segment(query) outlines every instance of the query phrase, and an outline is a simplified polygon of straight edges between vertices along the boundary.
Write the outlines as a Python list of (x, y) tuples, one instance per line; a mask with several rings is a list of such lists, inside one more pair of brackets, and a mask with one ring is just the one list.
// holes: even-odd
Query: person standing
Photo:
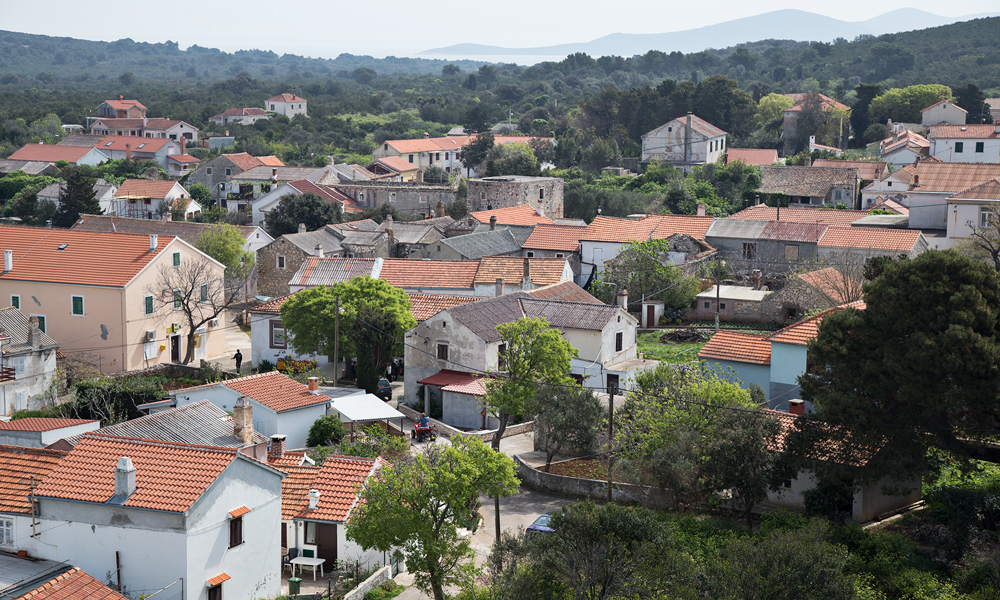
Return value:
[(235, 361), (236, 367), (236, 373), (239, 374), (243, 357), (239, 349), (238, 349), (233, 357)]

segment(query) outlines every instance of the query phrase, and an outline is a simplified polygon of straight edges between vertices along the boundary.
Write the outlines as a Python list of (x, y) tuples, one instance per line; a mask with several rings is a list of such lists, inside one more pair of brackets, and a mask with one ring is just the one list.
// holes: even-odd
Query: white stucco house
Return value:
[(140, 406), (142, 410), (158, 411), (206, 399), (223, 410), (232, 411), (239, 398), (244, 396), (251, 402), (253, 430), (267, 437), (284, 434), (288, 448), (305, 448), (309, 429), (316, 420), (325, 415), (331, 399), (318, 391), (318, 379), (312, 378), (308, 387), (277, 371), (273, 371), (169, 392), (172, 400)]
[[(442, 422), (464, 429), (491, 429), (497, 424), (484, 413), (481, 398), (486, 394), (481, 379), (487, 372), (502, 372), (503, 366), (500, 361), (503, 343), (496, 329), (498, 325), (523, 317), (544, 318), (577, 350), (578, 356), (572, 359), (571, 373), (583, 386), (602, 391), (612, 385), (625, 390), (638, 372), (656, 366), (657, 362), (638, 358), (636, 340), (637, 319), (618, 306), (605, 305), (594, 299), (590, 303), (538, 299), (529, 292), (518, 292), (450, 308), (433, 315), (406, 333), (405, 373), (405, 403), (412, 405), (424, 404), (424, 412), (430, 413), (431, 398), (442, 400)], [(418, 396), (418, 386), (423, 386), (424, 398)]]
[(166, 597), (181, 597), (192, 600), (275, 597), (280, 594), (280, 533), (282, 472), (230, 448), (209, 447), (90, 434), (85, 436), (35, 488), (40, 524), (37, 557), (69, 562), (91, 573), (114, 573), (124, 587), (149, 593), (171, 586)]
[(990, 216), (1000, 208), (1000, 177), (996, 177), (981, 184), (972, 187), (948, 198), (948, 206), (947, 237), (950, 244), (954, 244), (957, 240), (968, 237), (976, 230), (989, 227)]
[(956, 125), (943, 124), (931, 126), (928, 136), (931, 145), (930, 150), (931, 155), (945, 162), (958, 163), (995, 163), (1000, 162), (1000, 124)]
[(281, 319), (280, 308), (291, 295), (273, 299), (257, 306), (250, 310), (251, 335), (251, 364), (259, 365), (261, 360), (266, 360), (273, 364), (277, 364), (278, 360), (289, 358), (315, 361), (319, 366), (329, 362), (329, 357), (318, 354), (295, 354), (289, 342), (290, 333), (286, 330)]
[(265, 101), (265, 110), (292, 118), (299, 114), (307, 117), (307, 100), (291, 93), (284, 93), (270, 98)]
[[(114, 195), (118, 188), (117, 186), (109, 183), (102, 179), (98, 179), (94, 184), (95, 198), (98, 202), (103, 212), (107, 214), (114, 210)], [(50, 185), (38, 192), (37, 197), (38, 201), (52, 201), (58, 209), (60, 203), (59, 198), (66, 185), (64, 181), (60, 181)]]
[(100, 420), (44, 417), (31, 417), (0, 422), (0, 445), (8, 445), (37, 448), (51, 448), (67, 437), (80, 436), (86, 433), (100, 428)]
[[(4, 493), (0, 495), (0, 552), (15, 554), (19, 551), (26, 551), (31, 557), (41, 557), (40, 550), (45, 547), (44, 540), (31, 535), (33, 522), (30, 498), (32, 483), (37, 485), (57, 466), (67, 453), (63, 451), (50, 450), (4, 441), (0, 448), (0, 465), (3, 465), (4, 477)], [(5, 432), (0, 431), (1, 440)], [(34, 523), (37, 531), (37, 519)]]
[(942, 100), (934, 104), (921, 110), (921, 124), (926, 126), (942, 124), (965, 125), (967, 118), (967, 111), (951, 102), (946, 100)]
[(0, 309), (0, 417), (12, 415), (15, 411), (41, 409), (44, 404), (44, 396), (56, 379), (56, 351), (60, 344), (38, 329), (37, 317), (32, 321), (20, 311), (21, 296), (16, 296), (17, 306)]
[(669, 163), (686, 173), (696, 166), (718, 162), (726, 153), (726, 132), (689, 112), (685, 117), (678, 117), (642, 135), (642, 150), (641, 159), (642, 163), (657, 162)]

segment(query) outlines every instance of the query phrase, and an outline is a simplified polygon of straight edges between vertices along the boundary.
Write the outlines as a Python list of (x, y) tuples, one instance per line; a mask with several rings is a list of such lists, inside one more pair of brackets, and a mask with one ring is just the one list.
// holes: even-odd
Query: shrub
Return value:
[(327, 415), (316, 420), (310, 428), (306, 443), (310, 447), (325, 446), (331, 444), (340, 442), (347, 433), (339, 417), (335, 415)]

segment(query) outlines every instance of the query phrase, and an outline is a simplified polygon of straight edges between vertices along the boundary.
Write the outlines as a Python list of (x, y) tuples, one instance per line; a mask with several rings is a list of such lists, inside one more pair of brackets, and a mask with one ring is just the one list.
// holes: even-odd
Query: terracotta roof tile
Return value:
[(522, 247), (528, 249), (546, 250), (568, 252), (576, 252), (579, 248), (579, 240), (586, 231), (586, 227), (550, 225), (537, 225), (528, 237)]
[(200, 159), (188, 154), (167, 155), (167, 159), (178, 163), (185, 164), (191, 164), (195, 163), (200, 162)]
[(547, 217), (540, 216), (534, 209), (527, 205), (520, 205), (518, 206), (489, 210), (472, 212), (470, 215), (481, 223), (489, 224), (492, 216), (497, 216), (497, 225), (553, 225), (553, 221)]
[(858, 467), (863, 466), (876, 455), (885, 442), (885, 437), (875, 442), (874, 447), (870, 441), (862, 439), (849, 428), (834, 425), (785, 412), (765, 409), (761, 412), (778, 420), (781, 428), (774, 442), (769, 445), (773, 451), (781, 452), (785, 450), (789, 435), (803, 428), (818, 428), (826, 433), (813, 450), (812, 455), (804, 457), (814, 460), (828, 461)]
[(97, 422), (100, 420), (61, 418), (30, 417), (32, 418), (19, 419), (6, 422), (0, 422), (0, 431), (22, 431), (43, 432), (52, 431), (58, 429)]
[(778, 162), (778, 155), (777, 150), (771, 149), (728, 148), (726, 154), (726, 164), (738, 161), (746, 165), (757, 166), (769, 165)]
[(409, 161), (397, 156), (390, 156), (378, 159), (374, 162), (381, 164), (386, 168), (400, 173), (418, 170), (418, 165), (409, 162)]
[(283, 470), (287, 467), (295, 467), (303, 465), (305, 458), (305, 452), (286, 451), (283, 456), (279, 457), (269, 455), (267, 461), (268, 465), (280, 470)]
[(138, 153), (143, 154), (154, 154), (166, 145), (172, 143), (177, 144), (177, 142), (168, 138), (143, 138), (128, 136), (116, 136), (106, 136), (96, 144), (95, 148), (102, 151), (112, 151), (110, 150), (125, 152), (128, 150), (134, 154)]
[(572, 281), (563, 281), (558, 283), (535, 288), (526, 292), (530, 296), (537, 299), (555, 301), (562, 301), (583, 303), (604, 304)]
[(178, 185), (177, 181), (137, 179), (126, 179), (113, 195), (118, 198), (130, 197), (153, 198), (164, 198)]
[(916, 247), (921, 236), (921, 230), (911, 230), (865, 227), (829, 227), (819, 240), (818, 246), (823, 247), (850, 248), (878, 250), (890, 250), (904, 252), (910, 252)]
[[(726, 132), (697, 116), (692, 114), (691, 124), (692, 130), (706, 137), (716, 137), (726, 135)], [(686, 116), (682, 116), (671, 120), (652, 131), (657, 131), (669, 125), (673, 127), (686, 127)], [(645, 138), (650, 132), (640, 137)]]
[(63, 229), (0, 225), (0, 250), (13, 249), (13, 270), (0, 274), (0, 280), (39, 281), (123, 287), (174, 240), (174, 236), (159, 236), (157, 250), (150, 251), (150, 236), (121, 233), (109, 233)]
[(108, 100), (104, 102), (110, 107), (117, 110), (126, 110), (134, 106), (146, 110), (146, 107), (137, 100), (123, 100)]
[(846, 308), (852, 308), (863, 311), (867, 305), (861, 300), (829, 309), (811, 317), (784, 328), (766, 337), (767, 341), (799, 345), (807, 345), (809, 341), (816, 337), (821, 321), (828, 315)]
[(1000, 164), (992, 163), (952, 163), (926, 162), (922, 160), (913, 167), (914, 178), (910, 181), (909, 191), (930, 191), (959, 192), (994, 178), (1000, 176)]
[(1000, 200), (1000, 177), (996, 177), (978, 185), (969, 188), (957, 194), (950, 197), (960, 199), (993, 200)]
[[(868, 211), (856, 210), (845, 210), (814, 208), (783, 207), (780, 211), (780, 217), (781, 221), (804, 223), (821, 223), (833, 226), (848, 226), (859, 219), (869, 216)], [(775, 221), (779, 215), (777, 208), (761, 204), (749, 207), (730, 216), (729, 219), (736, 219), (766, 221)]]
[(279, 167), (286, 166), (281, 159), (276, 156), (272, 155), (262, 156), (256, 157), (260, 162), (264, 166)]
[(308, 386), (300, 383), (277, 371), (226, 380), (223, 385), (239, 393), (247, 396), (265, 406), (280, 413), (286, 411), (329, 402), (330, 398), (321, 394), (315, 395), (309, 392)]
[(258, 313), (279, 314), (281, 306), (290, 298), (292, 294), (289, 294), (278, 298), (274, 298), (251, 309), (250, 312)]
[(0, 445), (0, 513), (21, 513), (30, 514), (31, 510), (29, 498), (33, 478), (36, 488), (58, 464), (68, 452), (24, 447), (20, 446)]
[(290, 522), (307, 504), (307, 494), (314, 486), (315, 479), (322, 468), (318, 466), (275, 466), (289, 475), (282, 482), (282, 511), (281, 520)]
[(127, 600), (126, 597), (112, 590), (79, 568), (74, 567), (68, 571), (36, 587), (28, 593), (18, 596), (13, 600)]
[(811, 166), (815, 167), (848, 168), (854, 168), (858, 170), (860, 179), (865, 180), (881, 180), (888, 172), (887, 163), (883, 161), (852, 161), (842, 160), (816, 159)]
[(998, 132), (996, 126), (991, 124), (978, 124), (962, 125), (941, 124), (930, 126), (930, 132), (927, 137), (931, 139), (993, 139), (1000, 138), (1000, 132)]
[(757, 239), (786, 241), (809, 242), (815, 243), (821, 237), (828, 227), (827, 225), (816, 223), (807, 223), (784, 221), (770, 221), (764, 227)]
[(104, 504), (114, 496), (115, 484), (114, 476), (119, 457), (130, 457), (136, 470), (136, 490), (123, 502), (125, 506), (173, 512), (186, 512), (225, 469), (238, 455), (234, 449), (95, 435), (86, 435), (36, 489), (36, 495)]
[(28, 144), (7, 158), (10, 160), (18, 160), (48, 162), (56, 162), (63, 160), (74, 164), (94, 148), (93, 147), (61, 145)]
[(289, 93), (284, 93), (267, 99), (267, 102), (274, 101), (292, 102), (305, 101), (305, 99), (297, 96), (297, 95)]
[[(203, 232), (211, 230), (216, 225), (211, 223), (201, 223), (190, 221), (170, 221), (136, 218), (101, 215), (80, 215), (79, 219), (71, 228), (77, 230), (142, 234), (156, 234), (160, 236), (172, 235), (180, 238), (189, 243), (194, 245)], [(257, 226), (237, 226), (246, 240), (255, 234), (261, 231)]]
[(402, 154), (425, 152), (435, 152), (441, 149), (440, 145), (437, 142), (430, 139), (418, 138), (419, 139), (399, 140), (388, 140), (383, 143), (390, 146), (396, 151)]
[(374, 459), (340, 456), (329, 456), (323, 464), (312, 485), (312, 489), (317, 489), (321, 494), (317, 508), (309, 511), (307, 499), (303, 496), (303, 506), (295, 516), (301, 519), (329, 521), (341, 523), (346, 522), (349, 518), (351, 510), (358, 502), (358, 495), (361, 487), (368, 478), (382, 463), (380, 459)]
[(599, 216), (589, 225), (580, 240), (611, 242), (644, 241), (652, 239), (665, 239), (678, 233), (684, 233), (696, 239), (703, 239), (712, 223), (714, 217), (679, 215), (648, 215), (640, 219), (628, 219)]
[(843, 296), (845, 292), (854, 292), (849, 295), (856, 297), (861, 291), (862, 283), (845, 278), (838, 270), (832, 267), (800, 274), (796, 277), (810, 285), (829, 297), (834, 302), (839, 304), (846, 301)]
[(245, 152), (241, 153), (225, 154), (221, 155), (226, 158), (242, 171), (245, 171), (262, 165), (263, 164), (260, 159)]
[(799, 196), (822, 197), (827, 195), (833, 186), (854, 186), (858, 175), (857, 169), (851, 168), (810, 167), (800, 166), (767, 165), (761, 167), (761, 184), (758, 192), (767, 194), (782, 193), (789, 196)]
[[(785, 95), (793, 99), (795, 103), (792, 107), (785, 109), (785, 112), (798, 112), (804, 109), (806, 101), (812, 94), (806, 93), (792, 93)], [(822, 94), (816, 94), (820, 100), (824, 110), (834, 109), (844, 111), (851, 111), (849, 107), (831, 98)]]
[(480, 266), (480, 261), (455, 261), (400, 259), (385, 259), (379, 277), (395, 287), (404, 288), (430, 288), (473, 289)]
[(514, 282), (523, 280), (524, 262), (528, 260), (530, 278), (532, 283), (537, 286), (551, 285), (563, 281), (563, 273), (566, 263), (566, 258), (531, 258), (496, 256), (481, 258), (474, 280), (476, 284), (494, 284), (498, 278), (503, 278), (507, 282)]
[(766, 335), (759, 335), (721, 330), (718, 334), (714, 335), (698, 354), (699, 358), (705, 360), (713, 359), (767, 365), (771, 362), (770, 342), (765, 339)]
[(420, 385), (429, 385), (441, 388), (444, 391), (476, 396), (485, 396), (486, 389), (482, 382), (484, 376), (466, 372), (444, 369), (437, 373), (422, 380), (417, 382)]
[(216, 586), (222, 583), (231, 579), (231, 577), (226, 573), (224, 572), (207, 580), (207, 584), (210, 586)]
[(230, 515), (234, 518), (239, 517), (252, 511), (248, 507), (244, 506), (241, 506), (229, 512)]
[(479, 297), (444, 295), (433, 295), (410, 293), (409, 297), (411, 305), (411, 312), (417, 321), (421, 322), (433, 316), (442, 310), (469, 303), (481, 300)]

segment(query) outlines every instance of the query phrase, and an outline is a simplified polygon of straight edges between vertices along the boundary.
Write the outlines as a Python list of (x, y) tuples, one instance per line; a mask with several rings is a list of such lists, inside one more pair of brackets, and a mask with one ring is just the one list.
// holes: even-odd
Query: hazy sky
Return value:
[(587, 41), (612, 33), (658, 33), (690, 29), (783, 8), (797, 8), (849, 21), (861, 21), (898, 8), (915, 8), (943, 16), (960, 16), (998, 10), (997, 0), (913, 0), (872, 3), (864, 0), (845, 0), (807, 5), (790, 0), (762, 3), (727, 0), (672, 2), (633, 0), (626, 4), (595, 0), (565, 2), (513, 0), (502, 2), (426, 2), (391, 0), (360, 2), (306, 0), (221, 2), (216, 0), (101, 4), (76, 0), (42, 0), (38, 3), (21, 0), (0, 0), (0, 29), (31, 33), (105, 41), (126, 38), (149, 42), (177, 41), (182, 49), (194, 44), (230, 51), (253, 48), (332, 59), (341, 53), (408, 56), (425, 49), (469, 42), (510, 47), (528, 47)]

